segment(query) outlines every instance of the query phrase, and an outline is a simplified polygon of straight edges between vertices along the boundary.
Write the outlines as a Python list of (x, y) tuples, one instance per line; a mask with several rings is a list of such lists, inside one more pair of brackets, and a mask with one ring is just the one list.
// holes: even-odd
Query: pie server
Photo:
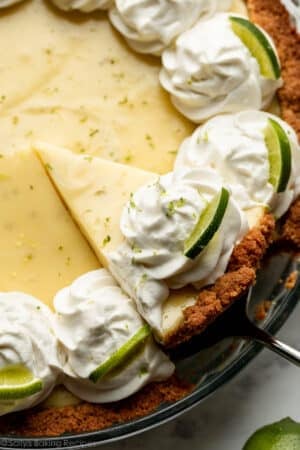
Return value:
[[(248, 292), (244, 297), (237, 301), (226, 311), (218, 318), (203, 332), (189, 341), (169, 350), (169, 356), (175, 362), (189, 357), (204, 349), (210, 348), (221, 341), (227, 338), (241, 338), (250, 341), (256, 341), (296, 365), (300, 367), (300, 351), (284, 343), (270, 334), (265, 330), (259, 327), (250, 316), (255, 315), (249, 311), (254, 310), (253, 305), (255, 301), (256, 293), (266, 281), (264, 276), (260, 276), (255, 286), (250, 288)], [(296, 281), (295, 288), (300, 287), (299, 273), (300, 263), (300, 259), (295, 260), (295, 268), (298, 274)], [(276, 264), (276, 259), (271, 265)], [(259, 274), (263, 274), (263, 269)]]

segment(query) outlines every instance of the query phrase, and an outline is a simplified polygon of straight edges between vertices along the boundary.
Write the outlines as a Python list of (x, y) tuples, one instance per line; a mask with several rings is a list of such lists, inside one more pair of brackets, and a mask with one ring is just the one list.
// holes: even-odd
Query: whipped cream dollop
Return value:
[[(230, 15), (225, 13), (219, 13), (213, 17), (199, 22), (192, 28), (179, 36), (174, 46), (165, 50), (162, 55), (162, 69), (160, 73), (160, 81), (163, 87), (170, 93), (173, 104), (181, 113), (191, 120), (198, 123), (220, 113), (228, 113), (248, 109), (259, 109), (267, 107), (271, 101), (276, 91), (282, 84), (282, 79), (274, 80), (265, 78), (260, 73), (260, 68), (257, 61), (231, 28)], [(270, 37), (264, 32), (268, 40), (276, 51)]]
[(32, 296), (19, 292), (9, 292), (5, 293), (0, 293), (0, 370), (10, 366), (24, 366), (31, 371), (33, 375), (41, 380), (43, 386), (41, 391), (26, 398), (7, 402), (0, 400), (0, 415), (10, 412), (30, 408), (43, 400), (49, 395), (56, 383), (58, 375), (60, 374), (63, 359), (58, 347), (58, 342), (54, 334), (52, 326), (52, 313), (48, 307)]
[(113, 4), (113, 0), (52, 0), (55, 5), (59, 8), (65, 11), (74, 10), (79, 10), (86, 13), (91, 12), (97, 10), (106, 10), (110, 8)]
[(226, 267), (234, 246), (239, 239), (245, 232), (247, 228), (243, 214), (231, 198), (219, 229), (206, 247), (194, 260), (185, 256), (184, 249), (185, 242), (192, 232), (199, 218), (207, 205), (222, 189), (222, 182), (216, 173), (209, 170), (195, 169), (176, 171), (160, 177), (156, 182), (144, 186), (134, 193), (125, 207), (122, 214), (120, 226), (126, 242), (113, 252), (109, 252), (110, 269), (123, 287), (136, 301), (139, 312), (151, 326), (161, 332), (162, 308), (163, 304), (169, 295), (169, 289), (177, 289), (189, 284), (194, 284), (198, 288), (212, 283), (225, 272)]
[[(175, 164), (176, 169), (197, 167), (206, 168), (213, 168), (223, 178), (223, 182), (230, 186), (233, 196), (241, 208), (245, 210), (258, 206), (267, 206), (278, 217), (285, 213), (294, 199), (299, 195), (300, 187), (300, 150), (297, 137), (294, 131), (287, 123), (275, 116), (265, 112), (252, 110), (230, 115), (222, 115), (214, 118), (197, 128), (193, 134), (182, 143), (177, 156)], [(289, 139), (292, 152), (292, 171), (286, 190), (277, 194), (269, 181), (270, 173), (268, 151), (265, 141), (264, 134), (270, 117), (279, 123), (285, 131)]]
[(116, 0), (114, 8), (110, 10), (109, 15), (111, 21), (118, 31), (124, 36), (128, 43), (136, 52), (147, 53), (158, 55), (180, 34), (193, 26), (200, 17), (207, 17), (212, 15), (217, 11), (227, 11), (230, 7), (233, 0), (125, 0)]
[(70, 286), (63, 289), (55, 296), (54, 303), (56, 314), (54, 325), (57, 337), (62, 344), (67, 357), (64, 369), (66, 376), (64, 383), (69, 390), (80, 398), (90, 402), (99, 403), (116, 401), (127, 397), (142, 388), (145, 384), (170, 378), (174, 370), (174, 365), (153, 341), (152, 337), (148, 338), (143, 347), (128, 364), (115, 374), (106, 376), (95, 383), (89, 379), (90, 374), (109, 358), (132, 337), (145, 324), (136, 310), (134, 302), (120, 289), (110, 274), (104, 268), (86, 273), (73, 282)]

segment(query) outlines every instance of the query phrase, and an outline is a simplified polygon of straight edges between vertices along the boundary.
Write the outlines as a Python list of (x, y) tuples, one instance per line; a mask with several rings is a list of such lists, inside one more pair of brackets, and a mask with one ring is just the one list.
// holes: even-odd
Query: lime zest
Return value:
[(184, 252), (185, 256), (191, 259), (196, 258), (212, 239), (222, 223), (228, 204), (230, 195), (228, 190), (223, 187), (221, 191), (210, 201), (200, 216), (191, 234), (185, 242), (184, 245)]
[(267, 127), (264, 131), (265, 144), (268, 150), (269, 166), (269, 183), (273, 186), (275, 191), (279, 193), (285, 191), (290, 178), (292, 167), (292, 153), (289, 139), (285, 131), (282, 127), (276, 120), (269, 118)]
[(127, 359), (135, 352), (136, 348), (143, 344), (147, 338), (151, 335), (151, 327), (146, 324), (139, 329), (128, 341), (117, 350), (102, 364), (90, 374), (89, 378), (92, 382), (96, 383), (105, 376), (111, 372), (116, 370), (120, 366), (124, 364)]
[(231, 16), (230, 19), (233, 32), (236, 34), (248, 49), (252, 55), (257, 61), (259, 65), (261, 74), (266, 78), (275, 80), (280, 78), (281, 74), (281, 68), (276, 54), (268, 39), (262, 31), (253, 23), (246, 19), (241, 17)]
[(33, 395), (39, 392), (43, 389), (43, 385), (42, 381), (34, 376), (30, 370), (26, 367), (22, 365), (10, 365), (0, 369), (0, 401), (4, 401), (15, 400), (23, 399)]

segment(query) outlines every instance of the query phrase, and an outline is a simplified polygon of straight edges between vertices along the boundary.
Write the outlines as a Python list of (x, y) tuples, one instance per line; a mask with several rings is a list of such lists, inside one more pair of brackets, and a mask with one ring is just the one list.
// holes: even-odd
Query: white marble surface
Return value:
[[(177, 419), (162, 426), (132, 438), (127, 439), (118, 443), (102, 446), (101, 449), (114, 450), (128, 449), (133, 450), (152, 450), (156, 448), (166, 450), (241, 450), (246, 440), (252, 432), (263, 425), (280, 419), (289, 416), (296, 420), (300, 421), (300, 370), (265, 349), (247, 368), (228, 384), (200, 405)], [(300, 304), (294, 312), (278, 335), (288, 343), (300, 348)]]

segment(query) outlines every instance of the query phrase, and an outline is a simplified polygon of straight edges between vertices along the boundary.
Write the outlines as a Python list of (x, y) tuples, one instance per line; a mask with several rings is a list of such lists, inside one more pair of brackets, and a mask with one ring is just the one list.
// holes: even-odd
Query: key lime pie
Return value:
[(0, 106), (0, 196), (2, 200), (0, 270), (0, 432), (36, 435), (54, 435), (98, 429), (146, 414), (164, 402), (176, 401), (193, 389), (179, 380), (166, 351), (201, 332), (255, 283), (256, 269), (276, 236), (299, 248), (299, 196), (300, 190), (299, 105), (296, 88), (300, 57), (287, 51), (298, 38), (284, 9), (277, 0), (275, 9), (260, 0), (241, 1), (163, 0), (53, 0), (53, 5), (41, 0), (0, 2), (0, 47), (2, 51)]

